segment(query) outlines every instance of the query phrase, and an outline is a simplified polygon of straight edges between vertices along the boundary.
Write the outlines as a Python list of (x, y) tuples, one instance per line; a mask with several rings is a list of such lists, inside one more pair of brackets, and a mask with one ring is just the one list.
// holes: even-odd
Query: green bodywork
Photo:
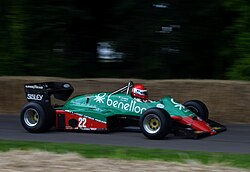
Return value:
[(164, 109), (172, 116), (179, 116), (183, 117), (190, 116), (196, 116), (195, 114), (186, 108), (181, 104), (174, 101), (173, 97), (168, 96), (158, 101), (142, 102), (135, 99), (129, 94), (123, 93), (95, 93), (97, 94), (81, 95), (73, 98), (67, 101), (65, 105), (59, 108), (60, 109), (69, 111), (73, 113), (81, 114), (101, 121), (106, 122), (108, 117), (116, 115), (141, 116), (143, 112), (150, 108), (160, 108)]

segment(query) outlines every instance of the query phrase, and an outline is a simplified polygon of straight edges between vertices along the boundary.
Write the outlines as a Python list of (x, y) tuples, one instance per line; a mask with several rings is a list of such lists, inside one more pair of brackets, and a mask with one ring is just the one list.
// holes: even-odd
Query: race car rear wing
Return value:
[(45, 82), (41, 83), (37, 83), (25, 84), (24, 87), (25, 92), (27, 100), (30, 101), (44, 101), (48, 103), (51, 103), (51, 95), (54, 95), (55, 98), (61, 100), (66, 101), (70, 96), (73, 93), (74, 89), (71, 84), (62, 82)]

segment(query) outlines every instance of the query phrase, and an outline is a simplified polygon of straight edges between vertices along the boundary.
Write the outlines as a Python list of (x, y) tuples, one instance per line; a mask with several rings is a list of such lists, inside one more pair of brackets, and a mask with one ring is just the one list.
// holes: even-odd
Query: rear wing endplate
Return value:
[(66, 101), (70, 96), (73, 93), (74, 89), (70, 83), (58, 82), (45, 82), (41, 83), (37, 83), (25, 84), (24, 87), (25, 92), (27, 100), (30, 101), (44, 101), (50, 103), (51, 101), (51, 95), (54, 95), (55, 98), (61, 100)]

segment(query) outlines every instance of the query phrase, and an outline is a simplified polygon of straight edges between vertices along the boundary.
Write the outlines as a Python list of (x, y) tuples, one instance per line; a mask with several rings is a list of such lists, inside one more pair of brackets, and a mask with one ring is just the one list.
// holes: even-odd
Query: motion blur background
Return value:
[(131, 77), (149, 79), (193, 78), (198, 79), (227, 79), (250, 80), (250, 0), (204, 0), (200, 1), (194, 0), (118, 0), (32, 0), (0, 0), (0, 75), (37, 75), (87, 78), (88, 77)]

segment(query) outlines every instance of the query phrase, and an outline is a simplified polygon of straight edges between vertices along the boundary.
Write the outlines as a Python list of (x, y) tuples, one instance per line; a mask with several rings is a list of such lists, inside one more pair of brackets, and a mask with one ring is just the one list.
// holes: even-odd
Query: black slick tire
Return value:
[(55, 112), (51, 106), (47, 103), (43, 102), (37, 102), (39, 101), (35, 102), (28, 102), (22, 109), (20, 114), (20, 118), (22, 126), (28, 131), (32, 133), (36, 133), (45, 132), (49, 130), (55, 123)]
[(194, 113), (202, 119), (206, 121), (207, 121), (209, 116), (209, 112), (207, 107), (202, 101), (196, 100), (190, 100), (186, 102), (183, 105)]
[(162, 139), (171, 131), (172, 127), (172, 120), (169, 114), (169, 113), (162, 109), (158, 108), (152, 108), (145, 111), (140, 118), (140, 123), (139, 121), (140, 127), (140, 128), (143, 134), (150, 139)]

